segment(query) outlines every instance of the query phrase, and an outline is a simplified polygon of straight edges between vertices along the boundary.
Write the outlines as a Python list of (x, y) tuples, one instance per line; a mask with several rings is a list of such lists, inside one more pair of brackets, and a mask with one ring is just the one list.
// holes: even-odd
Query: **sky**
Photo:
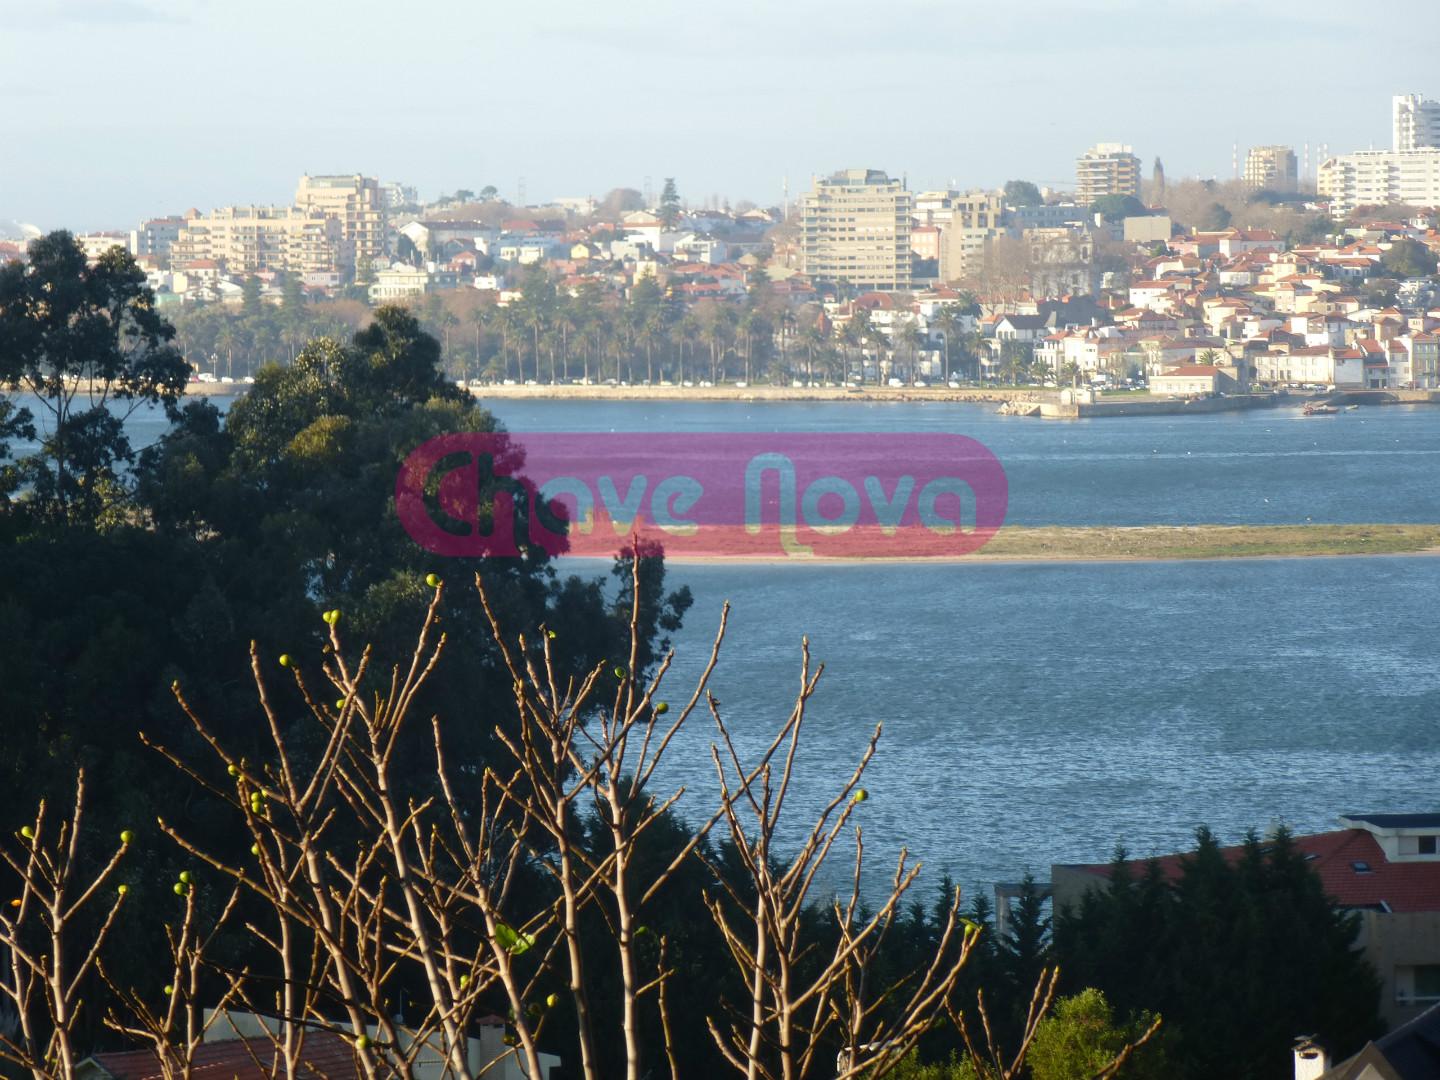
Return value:
[(1412, 92), (1440, 99), (1434, 45), (1440, 38), (1440, 5), (1431, 0), (1384, 0), (1363, 10), (1341, 0), (1186, 0), (1033, 0), (1013, 5), (954, 0), (724, 0), (707, 4), (653, 0), (544, 0), (522, 4), (425, 0), (0, 0), (0, 219), (81, 230), (133, 227), (142, 218), (239, 203), (290, 203), (300, 173), (362, 173), (415, 186), (423, 197), (493, 185), (510, 200), (595, 195), (623, 186), (658, 191), (668, 175), (691, 204), (716, 196), (774, 206), (808, 188), (811, 176), (855, 166), (904, 175), (912, 187), (994, 187), (1014, 177), (1057, 186), (1072, 184), (1075, 157), (1096, 141), (1129, 143), (1146, 165), (1161, 156), (1168, 176), (1230, 177), (1232, 144), (1311, 144), (1339, 152), (1389, 145), (1391, 95)]

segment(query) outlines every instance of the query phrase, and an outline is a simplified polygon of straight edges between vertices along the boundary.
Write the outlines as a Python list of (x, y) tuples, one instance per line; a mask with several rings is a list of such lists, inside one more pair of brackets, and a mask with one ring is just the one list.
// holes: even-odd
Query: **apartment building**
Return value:
[(1244, 183), (1247, 191), (1267, 190), (1281, 192), (1294, 192), (1298, 186), (1298, 175), (1297, 158), (1292, 148), (1288, 146), (1273, 145), (1252, 147), (1248, 151), (1244, 168)]
[(218, 209), (209, 214), (188, 217), (171, 249), (171, 265), (181, 270), (191, 263), (213, 261), (231, 276), (244, 276), (264, 271), (277, 271), (302, 275), (353, 272), (353, 263), (348, 258), (348, 246), (343, 243), (341, 221), (316, 210), (287, 207), (238, 206)]
[(1099, 143), (1088, 150), (1076, 162), (1077, 189), (1076, 202), (1083, 207), (1088, 207), (1100, 198), (1113, 195), (1138, 197), (1140, 190), (1141, 162), (1130, 146), (1116, 143)]
[(951, 193), (949, 201), (949, 220), (942, 227), (939, 245), (939, 274), (942, 281), (956, 281), (982, 272), (994, 239), (1002, 233), (1002, 221), (1005, 211), (1003, 195), (996, 192)]
[(1401, 204), (1422, 207), (1440, 206), (1440, 147), (1428, 147), (1406, 150), (1367, 150), (1330, 158), (1320, 165), (1316, 187), (1320, 196), (1329, 200), (1333, 214), (1345, 214), (1359, 206), (1379, 206)]
[(1392, 149), (1399, 151), (1440, 147), (1440, 101), (1430, 101), (1417, 94), (1395, 96), (1392, 100), (1392, 128), (1393, 134)]
[(812, 189), (802, 198), (802, 271), (817, 281), (848, 285), (863, 291), (893, 291), (910, 289), (912, 278), (911, 221), (914, 200), (902, 180), (891, 178), (883, 170), (849, 169), (815, 180)]
[(349, 249), (342, 260), (356, 266), (369, 264), (386, 256), (387, 244), (385, 191), (376, 179), (357, 174), (311, 176), (307, 174), (300, 179), (295, 198), (296, 206), (306, 211), (318, 211), (340, 223), (342, 243)]
[(164, 260), (168, 260), (172, 247), (177, 240), (186, 220), (181, 216), (162, 217), (141, 222), (137, 229), (131, 231), (129, 235), (129, 251), (136, 257), (152, 256)]

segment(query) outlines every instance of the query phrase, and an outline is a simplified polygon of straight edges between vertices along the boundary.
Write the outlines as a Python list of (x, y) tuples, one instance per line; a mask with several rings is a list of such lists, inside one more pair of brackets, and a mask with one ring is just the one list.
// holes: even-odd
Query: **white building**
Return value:
[(1360, 206), (1402, 204), (1425, 207), (1440, 206), (1440, 146), (1396, 151), (1370, 150), (1334, 157), (1321, 164), (1317, 179), (1319, 197), (1330, 200), (1332, 214), (1345, 214)]
[(369, 296), (372, 302), (384, 302), (422, 295), (429, 291), (431, 283), (431, 274), (425, 270), (401, 264), (397, 264), (388, 269), (376, 271), (374, 280), (369, 289)]
[(1431, 147), (1440, 147), (1440, 101), (1429, 101), (1416, 94), (1394, 96), (1392, 100), (1392, 110), (1393, 150), (1400, 151)]

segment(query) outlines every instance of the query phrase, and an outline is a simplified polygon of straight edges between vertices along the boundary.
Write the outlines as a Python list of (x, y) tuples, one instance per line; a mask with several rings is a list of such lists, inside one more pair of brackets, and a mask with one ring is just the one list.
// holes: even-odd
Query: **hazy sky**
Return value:
[(1070, 184), (1076, 155), (1096, 140), (1132, 143), (1147, 167), (1158, 153), (1170, 175), (1230, 176), (1232, 143), (1328, 143), (1333, 152), (1388, 145), (1390, 95), (1410, 91), (1440, 98), (1440, 5), (1433, 0), (1387, 0), (1361, 8), (1340, 0), (1188, 0), (1046, 0), (984, 5), (965, 0), (734, 0), (713, 4), (629, 0), (510, 3), (424, 0), (0, 0), (0, 216), (52, 228), (127, 228), (143, 217), (240, 202), (289, 202), (300, 172), (361, 172), (416, 185), (423, 195), (493, 184), (513, 200), (522, 179), (531, 201), (676, 179), (683, 197), (698, 203), (712, 193), (778, 204), (783, 176), (798, 193), (814, 173), (865, 165), (907, 175), (912, 187), (994, 185), (1013, 177)]

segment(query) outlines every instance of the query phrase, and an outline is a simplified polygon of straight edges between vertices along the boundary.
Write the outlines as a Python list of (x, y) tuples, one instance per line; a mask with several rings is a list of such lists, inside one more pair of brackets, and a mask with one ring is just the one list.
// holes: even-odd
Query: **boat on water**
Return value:
[(1322, 415), (1333, 415), (1340, 411), (1336, 406), (1328, 404), (1318, 403), (1312, 403), (1306, 405), (1303, 409), (1303, 415), (1307, 416)]
[(1350, 404), (1344, 407), (1344, 411), (1354, 411), (1361, 407), (1357, 404)]

